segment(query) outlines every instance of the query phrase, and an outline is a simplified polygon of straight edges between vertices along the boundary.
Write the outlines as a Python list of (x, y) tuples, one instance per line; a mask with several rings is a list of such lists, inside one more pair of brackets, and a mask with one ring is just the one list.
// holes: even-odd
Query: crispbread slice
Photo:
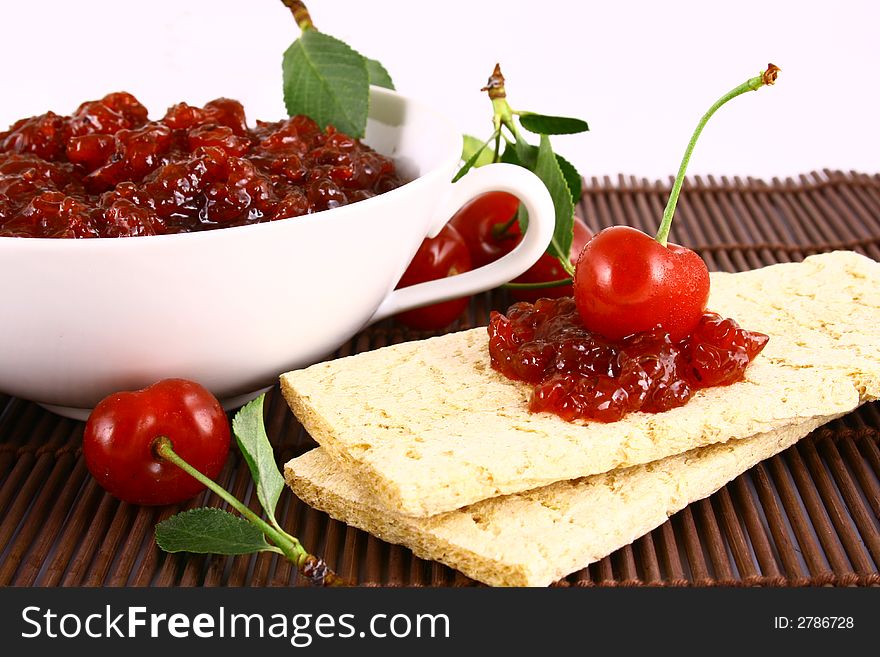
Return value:
[(382, 505), (423, 518), (492, 497), (656, 460), (709, 444), (745, 437), (849, 411), (862, 401), (878, 398), (880, 388), (880, 263), (848, 251), (809, 257), (802, 263), (777, 265), (739, 274), (713, 274), (710, 308), (738, 320), (743, 326), (772, 336), (761, 356), (748, 368), (745, 380), (731, 386), (698, 391), (687, 405), (659, 414), (634, 413), (615, 423), (567, 423), (550, 414), (527, 411), (528, 385), (510, 381), (490, 368), (486, 345), (488, 337), (484, 328), (384, 348), (281, 375), (282, 390), (298, 419), (330, 456), (367, 482)]
[(702, 448), (654, 462), (571, 481), (559, 482), (539, 489), (490, 499), (428, 518), (406, 516), (382, 506), (354, 472), (340, 467), (321, 447), (285, 464), (285, 478), (297, 496), (312, 506), (345, 523), (361, 528), (387, 541), (404, 545), (422, 558), (442, 562), (481, 582), (497, 586), (545, 586), (603, 557), (665, 522), (666, 518), (695, 500), (704, 498), (758, 462), (783, 450), (832, 417), (823, 416), (745, 439)]

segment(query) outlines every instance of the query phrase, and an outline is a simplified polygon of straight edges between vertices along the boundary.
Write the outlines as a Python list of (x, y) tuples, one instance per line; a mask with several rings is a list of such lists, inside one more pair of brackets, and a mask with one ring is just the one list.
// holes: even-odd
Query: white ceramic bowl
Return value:
[[(412, 307), (487, 290), (520, 274), (535, 262), (548, 245), (554, 226), (553, 204), (542, 182), (523, 168), (500, 164), (477, 168), (455, 184), (450, 183), (460, 158), (461, 135), (428, 107), (393, 92), (373, 88), (366, 143), (394, 159), (409, 182), (398, 189), (352, 205), (282, 221), (196, 233), (146, 237), (78, 240), (0, 237), (0, 391), (40, 403), (61, 414), (82, 419), (100, 399), (114, 391), (141, 388), (167, 376), (199, 380), (231, 409), (274, 383), (280, 373), (318, 361), (370, 323)], [(395, 291), (395, 286), (425, 236), (434, 236), (457, 209), (476, 194), (500, 189), (517, 195), (528, 209), (531, 225), (518, 248), (494, 263), (464, 274)]]

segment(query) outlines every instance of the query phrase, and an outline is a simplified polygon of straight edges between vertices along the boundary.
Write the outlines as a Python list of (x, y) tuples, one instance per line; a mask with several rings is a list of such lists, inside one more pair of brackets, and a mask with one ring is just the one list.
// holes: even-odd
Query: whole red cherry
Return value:
[[(402, 288), (419, 283), (443, 278), (471, 270), (472, 264), (468, 248), (463, 238), (453, 226), (447, 223), (436, 237), (425, 239), (396, 287)], [(420, 330), (434, 330), (446, 327), (462, 315), (468, 304), (470, 297), (463, 297), (414, 309), (395, 315), (395, 319), (408, 327)]]
[(620, 339), (633, 333), (645, 331), (659, 325), (677, 342), (686, 337), (698, 323), (706, 307), (709, 294), (709, 274), (705, 263), (694, 251), (675, 244), (663, 245), (643, 232), (626, 226), (614, 226), (601, 231), (588, 241), (577, 262), (574, 280), (574, 298), (581, 319), (587, 329), (612, 339)]
[[(520, 243), (522, 236), (516, 214), (519, 204), (518, 198), (506, 192), (490, 192), (476, 197), (458, 211), (449, 222), (464, 238), (471, 256), (473, 267), (479, 267), (494, 261), (507, 254)], [(545, 253), (532, 267), (511, 282), (516, 283), (545, 283), (568, 278), (569, 274), (563, 269), (557, 258)], [(555, 298), (572, 295), (572, 285), (532, 289), (512, 288), (511, 293), (516, 300), (533, 302), (541, 297)], [(592, 234), (582, 219), (574, 216), (573, 240), (570, 252), (570, 262), (574, 265), (580, 252)]]
[[(520, 276), (514, 279), (512, 283), (521, 283), (530, 284), (551, 282), (569, 278), (569, 274), (565, 271), (557, 258), (545, 252), (536, 263)], [(526, 301), (534, 303), (538, 298), (557, 298), (574, 295), (572, 284), (541, 288), (510, 288), (511, 297), (519, 301)], [(571, 264), (575, 265), (581, 252), (593, 234), (580, 217), (575, 216), (573, 226), (573, 237), (569, 255)], [(519, 236), (518, 225), (516, 231)]]
[(668, 242), (668, 237), (689, 161), (697, 141), (706, 123), (721, 106), (740, 95), (775, 83), (780, 69), (771, 63), (760, 75), (749, 79), (728, 92), (712, 105), (699, 121), (686, 149), (672, 187), (656, 238), (627, 226), (614, 226), (601, 231), (588, 242), (577, 262), (574, 279), (574, 298), (580, 318), (587, 329), (613, 339), (618, 339), (659, 326), (668, 333), (672, 341), (679, 341), (690, 334), (700, 321), (708, 300), (710, 284), (708, 270), (702, 259), (694, 251)]
[(113, 393), (99, 402), (88, 418), (83, 435), (83, 453), (87, 468), (101, 486), (118, 499), (134, 504), (149, 505), (163, 505), (176, 503), (192, 498), (205, 487), (177, 466), (153, 454), (153, 443), (160, 435), (168, 438), (177, 454), (196, 469), (212, 479), (218, 476), (227, 457), (230, 443), (230, 430), (226, 415), (217, 399), (200, 384), (182, 379), (166, 379), (139, 391)]
[(463, 238), (470, 254), (473, 268), (480, 267), (498, 259), (514, 248), (520, 238), (516, 216), (520, 200), (515, 196), (506, 192), (489, 192), (474, 198), (455, 213), (449, 222)]

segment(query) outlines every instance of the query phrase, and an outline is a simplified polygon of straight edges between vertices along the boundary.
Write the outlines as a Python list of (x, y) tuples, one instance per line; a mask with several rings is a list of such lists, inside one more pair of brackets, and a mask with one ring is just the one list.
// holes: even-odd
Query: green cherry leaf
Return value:
[(524, 129), (536, 134), (554, 135), (573, 134), (584, 132), (589, 130), (588, 123), (580, 119), (567, 117), (550, 116), (529, 112), (524, 112), (519, 115), (520, 123)]
[(263, 404), (265, 395), (261, 395), (240, 409), (233, 419), (232, 426), (237, 443), (248, 466), (256, 486), (257, 496), (263, 508), (272, 520), (275, 516), (275, 508), (285, 484), (276, 463), (273, 449), (266, 434), (263, 418)]
[[(569, 187), (571, 193), (573, 206), (580, 201), (582, 193), (582, 176), (573, 165), (559, 154), (555, 154), (556, 159), (565, 180)], [(508, 143), (501, 155), (500, 161), (520, 166), (524, 166), (513, 144)], [(537, 160), (538, 147), (530, 146), (526, 152), (528, 160), (533, 163)]]
[(538, 149), (534, 146), (530, 144), (521, 136), (517, 136), (514, 145), (514, 152), (520, 166), (533, 170), (536, 164), (537, 153)]
[[(479, 148), (475, 149), (470, 158), (468, 158), (464, 164), (455, 175), (451, 182), (455, 183), (460, 179), (472, 168), (473, 168), (486, 150), (488, 146), (494, 139), (497, 133), (497, 131), (491, 135), (489, 139), (482, 143)], [(492, 157), (492, 153), (490, 149), (490, 157)]]
[[(508, 141), (501, 155), (500, 161), (506, 163), (513, 164), (519, 166), (524, 166), (517, 153), (516, 145)], [(534, 146), (529, 148), (535, 148)]]
[(476, 155), (477, 157), (472, 166), (477, 167), (492, 163), (494, 157), (492, 149), (487, 148), (489, 142), (484, 142), (473, 136), (465, 134), (463, 137), (463, 146), (461, 159), (466, 162)]
[(370, 84), (388, 89), (394, 90), (395, 88), (391, 77), (386, 68), (377, 60), (364, 57), (368, 73)]
[(567, 160), (558, 154), (556, 154), (556, 160), (565, 179), (571, 193), (573, 205), (577, 205), (580, 202), (583, 190), (583, 178), (576, 168)]
[(356, 138), (364, 137), (368, 111), (370, 79), (365, 59), (341, 40), (309, 28), (284, 53), (282, 64), (284, 96), (285, 104), (289, 115), (305, 114), (315, 120), (322, 128), (332, 125), (339, 130)]
[(221, 509), (205, 507), (182, 512), (170, 517), (155, 526), (155, 537), (157, 545), (166, 552), (188, 552), (206, 554), (240, 555), (264, 551), (279, 551), (268, 543), (262, 532), (245, 519)]
[[(502, 162), (523, 166), (519, 156), (522, 151), (528, 159), (534, 163), (533, 171), (541, 178), (553, 198), (556, 215), (556, 225), (553, 238), (546, 252), (558, 258), (560, 253), (569, 254), (572, 237), (574, 205), (581, 197), (581, 177), (572, 164), (552, 151), (548, 137), (541, 135), (541, 147), (529, 146), (528, 150), (518, 149), (511, 143), (507, 144), (501, 156)], [(525, 231), (528, 221), (528, 216), (523, 205), (519, 205), (518, 220), (521, 231)], [(568, 200), (561, 192), (568, 192)]]
[(534, 172), (544, 183), (550, 193), (555, 208), (555, 229), (547, 252), (558, 258), (568, 258), (573, 237), (573, 219), (574, 207), (572, 201), (571, 191), (550, 144), (549, 138), (545, 135), (541, 135)]

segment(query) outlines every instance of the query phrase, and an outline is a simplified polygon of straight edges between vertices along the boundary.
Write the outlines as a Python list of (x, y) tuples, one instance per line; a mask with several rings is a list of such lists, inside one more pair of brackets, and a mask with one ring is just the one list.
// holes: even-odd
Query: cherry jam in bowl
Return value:
[[(204, 171), (218, 171), (225, 183), (205, 191), (200, 206), (210, 210), (197, 221), (174, 212), (138, 212), (138, 208), (176, 202), (181, 190), (161, 182), (149, 149), (166, 139), (181, 139), (178, 130), (146, 125), (150, 134), (130, 134), (145, 126), (130, 128), (121, 141), (91, 136), (67, 147), (81, 176), (72, 183), (56, 180), (43, 191), (0, 232), (0, 392), (32, 400), (69, 417), (83, 419), (99, 400), (114, 391), (140, 388), (171, 376), (199, 381), (232, 409), (274, 383), (280, 373), (310, 364), (332, 352), (364, 326), (403, 310), (488, 289), (524, 273), (541, 255), (550, 241), (554, 223), (553, 203), (543, 184), (527, 170), (502, 163), (479, 168), (451, 184), (460, 160), (461, 134), (428, 107), (389, 90), (373, 88), (364, 144), (393, 163), (399, 186), (377, 180), (377, 187), (351, 195), (346, 204), (333, 203), (333, 185), (268, 189), (251, 172), (269, 168), (252, 149), (253, 165), (244, 156), (249, 147), (237, 134), (214, 125), (186, 132), (195, 142), (167, 146), (189, 151), (180, 157), (195, 168), (169, 177), (178, 184)], [(454, 277), (394, 290), (397, 283), (424, 238), (435, 235), (458, 208), (477, 195), (494, 189), (516, 194), (529, 210), (530, 226), (518, 249), (492, 264)], [(53, 120), (20, 143), (5, 133), (5, 150), (22, 150), (43, 138), (51, 145)], [(45, 219), (46, 236), (28, 236), (34, 215), (67, 219), (58, 231)], [(29, 176), (66, 174), (15, 161), (10, 168), (31, 166), (20, 184), (30, 184)], [(267, 202), (235, 215), (243, 196)], [(217, 170), (224, 149), (239, 158)], [(332, 169), (334, 152), (327, 152), (323, 164)], [(11, 207), (8, 194), (0, 209)]]

